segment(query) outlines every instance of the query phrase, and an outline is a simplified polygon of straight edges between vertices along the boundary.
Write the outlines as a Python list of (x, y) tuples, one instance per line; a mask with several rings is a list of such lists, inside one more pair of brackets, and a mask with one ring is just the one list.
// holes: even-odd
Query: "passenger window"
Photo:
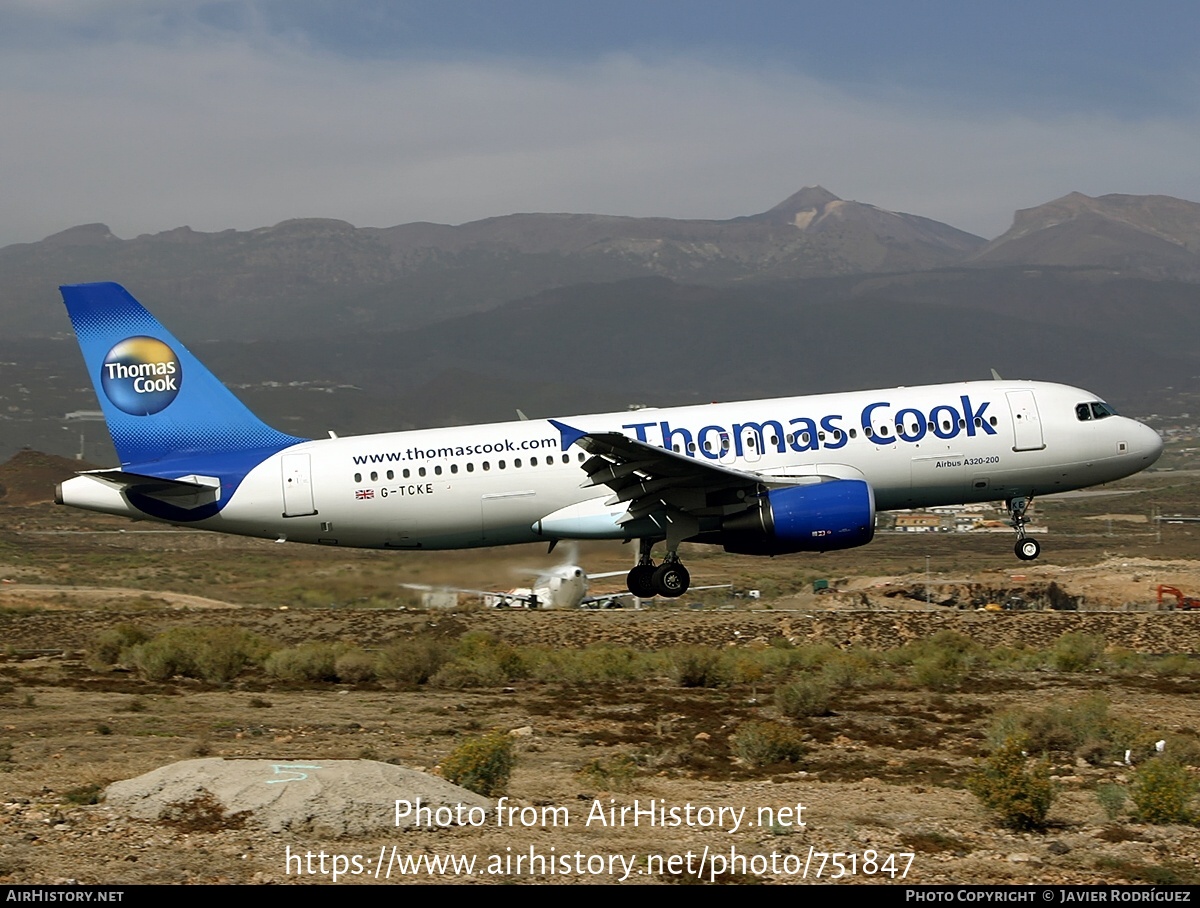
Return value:
[(482, 469), (485, 471), (490, 471), (490, 463), (486, 461), (482, 463)]
[(394, 471), (390, 470), (386, 471), (386, 476), (388, 480), (392, 480), (395, 478), (394, 475)]
[(457, 474), (458, 472), (458, 465), (456, 464), (452, 464), (450, 468), (452, 474)]
[(427, 473), (425, 466), (418, 469), (418, 477), (425, 477)]
[(503, 460), (499, 460), (497, 466), (498, 470), (504, 470), (506, 466), (506, 462)]
[(378, 474), (376, 471), (372, 471), (370, 475), (371, 481), (374, 481), (373, 482), (378, 480)]
[(538, 461), (536, 457), (531, 457), (530, 460), (530, 466), (536, 467), (538, 465)]
[(515, 458), (513, 464), (515, 469), (516, 468), (520, 468), (522, 464), (521, 460), (519, 458)]
[(434, 471), (435, 475), (442, 475), (442, 467), (440, 466), (435, 466)]
[(857, 434), (857, 431), (853, 428), (849, 431), (849, 435), (851, 439), (856, 438)]
[(410, 470), (407, 468), (405, 468), (402, 474), (404, 479), (410, 478), (411, 474)]
[(356, 472), (354, 475), (354, 480), (357, 484), (362, 482), (362, 474)]
[(466, 472), (470, 473), (474, 472), (474, 466), (473, 462), (468, 462), (466, 466)]

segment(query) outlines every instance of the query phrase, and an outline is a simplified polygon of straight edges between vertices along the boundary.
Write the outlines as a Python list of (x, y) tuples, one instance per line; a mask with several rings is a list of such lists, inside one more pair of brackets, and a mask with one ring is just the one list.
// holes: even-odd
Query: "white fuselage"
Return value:
[[(1128, 476), (1155, 462), (1162, 442), (1151, 428), (1118, 415), (1084, 419), (1077, 408), (1099, 400), (1084, 390), (1050, 383), (986, 381), (577, 416), (564, 421), (585, 432), (615, 432), (713, 464), (787, 481), (808, 474), (865, 479), (873, 490), (877, 509), (884, 510), (1035, 496), (1090, 486)], [(560, 433), (547, 419), (307, 441), (272, 455), (251, 470), (217, 515), (191, 525), (222, 532), (355, 547), (444, 549), (524, 543), (556, 536), (537, 529), (542, 517), (593, 501), (600, 510), (611, 493), (601, 487), (582, 488), (586, 455), (577, 446), (562, 450)], [(89, 480), (85, 475), (63, 484), (65, 503), (142, 518), (118, 494), (76, 486)], [(611, 531), (578, 534), (622, 539), (624, 531), (613, 522)]]

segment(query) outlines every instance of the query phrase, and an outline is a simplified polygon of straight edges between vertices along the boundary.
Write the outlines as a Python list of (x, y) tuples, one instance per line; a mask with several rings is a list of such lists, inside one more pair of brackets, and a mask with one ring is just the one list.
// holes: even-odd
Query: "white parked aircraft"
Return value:
[[(876, 511), (1004, 499), (1014, 522), (1018, 558), (1035, 559), (1041, 546), (1024, 531), (1025, 508), (1033, 497), (1117, 480), (1154, 464), (1163, 442), (1151, 428), (1122, 416), (1090, 392), (1054, 383), (990, 381), (864, 391), (315, 440), (287, 436), (263, 424), (120, 285), (100, 282), (61, 289), (122, 466), (82, 474), (59, 485), (57, 501), (76, 507), (236, 534), (331, 545), (393, 549), (461, 548), (571, 539), (638, 539), (639, 560), (626, 579), (635, 596), (681, 596), (691, 581), (677, 554), (683, 540), (723, 545), (728, 552), (761, 555), (833, 550), (866, 544), (873, 536)], [(664, 561), (655, 566), (651, 548), (665, 541)]]
[(502, 591), (441, 587), (416, 584), (402, 584), (405, 588), (429, 592), (440, 591), (470, 594), (482, 597), (486, 606), (501, 608), (559, 609), (608, 607), (610, 603), (619, 608), (619, 597), (631, 595), (624, 593), (589, 596), (589, 580), (625, 575), (625, 571), (610, 572), (590, 575), (580, 565), (571, 560), (557, 565), (528, 572), (536, 577), (531, 586)]

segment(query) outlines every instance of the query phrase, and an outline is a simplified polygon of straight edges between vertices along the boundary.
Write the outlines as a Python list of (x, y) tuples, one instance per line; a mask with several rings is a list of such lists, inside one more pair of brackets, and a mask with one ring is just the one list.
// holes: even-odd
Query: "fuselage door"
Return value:
[(312, 489), (310, 459), (309, 454), (283, 454), (281, 458), (284, 517), (306, 516), (316, 514)]
[(737, 448), (740, 448), (740, 455), (746, 463), (755, 463), (760, 460), (764, 443), (764, 433), (750, 426), (742, 426), (739, 435), (735, 440), (735, 454), (739, 453)]
[(1033, 390), (1015, 390), (1006, 392), (1014, 430), (1014, 451), (1024, 451), (1041, 450), (1045, 448), (1041, 424)]

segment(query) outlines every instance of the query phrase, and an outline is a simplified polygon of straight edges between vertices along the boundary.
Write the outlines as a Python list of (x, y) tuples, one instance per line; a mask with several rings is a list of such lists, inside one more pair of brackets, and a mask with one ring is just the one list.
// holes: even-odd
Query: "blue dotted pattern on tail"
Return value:
[[(60, 287), (121, 464), (146, 466), (167, 459), (177, 462), (190, 455), (208, 455), (253, 450), (266, 454), (307, 440), (282, 433), (263, 423), (195, 358), (192, 354), (118, 283), (94, 283)], [(148, 404), (139, 411), (138, 396), (144, 396)], [(185, 476), (177, 468), (168, 472)]]

